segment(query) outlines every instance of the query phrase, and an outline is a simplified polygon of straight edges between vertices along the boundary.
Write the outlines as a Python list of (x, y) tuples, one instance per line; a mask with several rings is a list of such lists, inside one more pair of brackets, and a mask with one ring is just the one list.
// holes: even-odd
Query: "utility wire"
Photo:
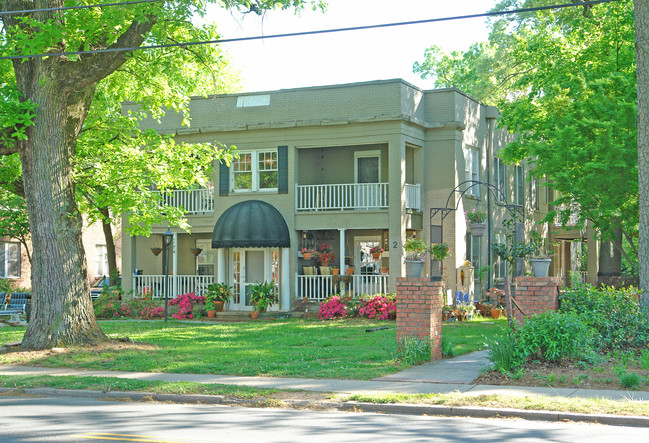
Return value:
[(148, 3), (159, 2), (163, 0), (139, 0), (133, 1), (112, 3), (108, 3), (88, 5), (80, 5), (76, 6), (60, 7), (46, 8), (25, 10), (5, 11), (0, 11), (0, 16), (5, 15), (14, 15), (31, 13), (38, 12), (60, 11), (67, 10), (73, 10), (105, 7), (114, 6), (131, 5), (135, 4)]
[(130, 52), (139, 50), (156, 49), (175, 47), (188, 47), (207, 44), (218, 44), (279, 38), (294, 37), (364, 30), (422, 24), (485, 17), (489, 17), (564, 8), (586, 6), (619, 1), (621, 0), (595, 0), (583, 2), (512, 10), (457, 16), (411, 21), (382, 24), (308, 31), (236, 38), (190, 42), (119, 48), (109, 48), (93, 50), (35, 54), (12, 56), (1, 56), (0, 60), (9, 60), (29, 58), (38, 58), (54, 56), (82, 55), (99, 53), (120, 52)]

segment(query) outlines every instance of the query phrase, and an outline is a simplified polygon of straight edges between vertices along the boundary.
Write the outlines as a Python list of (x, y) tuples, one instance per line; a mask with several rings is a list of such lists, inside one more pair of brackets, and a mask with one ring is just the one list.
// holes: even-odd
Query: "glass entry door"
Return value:
[(266, 249), (234, 249), (232, 252), (232, 284), (235, 295), (233, 300), (232, 307), (239, 310), (252, 310), (252, 305), (250, 301), (250, 285), (268, 280), (267, 274)]
[(355, 162), (354, 169), (356, 186), (355, 199), (355, 206), (358, 208), (375, 208), (381, 206), (380, 201), (380, 188), (378, 184), (380, 181), (380, 151), (362, 151), (355, 153)]

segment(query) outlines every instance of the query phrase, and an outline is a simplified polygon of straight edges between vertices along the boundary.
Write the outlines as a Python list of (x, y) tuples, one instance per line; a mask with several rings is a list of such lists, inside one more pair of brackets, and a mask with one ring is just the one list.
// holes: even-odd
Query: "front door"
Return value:
[(355, 162), (354, 169), (356, 186), (355, 199), (355, 206), (358, 208), (375, 208), (381, 206), (380, 195), (380, 187), (378, 184), (380, 181), (380, 151), (361, 151), (355, 153)]
[(231, 254), (232, 272), (231, 279), (234, 295), (231, 308), (235, 310), (248, 311), (254, 310), (250, 300), (250, 286), (258, 282), (263, 282), (273, 280), (277, 286), (279, 279), (279, 249), (255, 248), (250, 249), (232, 249)]

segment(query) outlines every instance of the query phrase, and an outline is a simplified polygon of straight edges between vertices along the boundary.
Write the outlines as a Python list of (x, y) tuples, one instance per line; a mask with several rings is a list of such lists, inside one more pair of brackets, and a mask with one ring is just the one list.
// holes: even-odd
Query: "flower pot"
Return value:
[(340, 269), (338, 268), (332, 268), (332, 275), (339, 275), (340, 271)]
[(327, 267), (329, 263), (329, 260), (327, 259), (322, 259), (320, 262), (320, 266)]
[(207, 313), (208, 318), (215, 318), (216, 310), (208, 310)]
[(354, 273), (354, 267), (350, 267), (346, 268), (346, 275), (353, 275)]
[(389, 268), (387, 267), (382, 267), (381, 269), (381, 273), (384, 274), (388, 274), (389, 272)]
[(312, 253), (304, 253), (303, 256), (304, 259), (307, 260), (311, 260), (312, 257)]
[(374, 261), (377, 261), (381, 258), (382, 254), (383, 253), (372, 253), (372, 254)]
[(202, 248), (191, 248), (190, 251), (191, 251), (193, 255), (198, 256), (202, 252)]
[(549, 267), (551, 263), (551, 259), (535, 258), (531, 258), (529, 261), (531, 266), (533, 275), (536, 277), (547, 277), (548, 275)]
[(251, 311), (250, 314), (252, 319), (257, 319), (259, 316), (259, 311)]
[(215, 301), (213, 303), (215, 307), (215, 311), (218, 312), (223, 312), (224, 310), (224, 306), (225, 302), (221, 301)]
[(442, 274), (442, 264), (441, 260), (439, 260), (433, 259), (432, 261), (431, 259), (431, 264), (430, 275), (433, 276), (441, 276)]
[(157, 256), (161, 253), (162, 249), (163, 248), (155, 247), (150, 249), (155, 256)]
[(502, 310), (498, 309), (491, 309), (490, 313), (492, 318), (495, 319), (501, 318), (500, 317), (502, 313)]
[(473, 237), (482, 237), (486, 228), (486, 223), (469, 223), (469, 228), (470, 232)]
[(410, 278), (419, 278), (423, 269), (424, 263), (423, 261), (406, 261), (406, 276)]

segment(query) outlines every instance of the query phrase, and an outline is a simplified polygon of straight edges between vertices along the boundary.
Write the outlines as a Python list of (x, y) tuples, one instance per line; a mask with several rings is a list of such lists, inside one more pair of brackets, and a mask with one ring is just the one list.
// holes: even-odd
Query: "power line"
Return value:
[(29, 58), (38, 58), (54, 56), (83, 55), (99, 53), (120, 52), (128, 52), (140, 50), (159, 49), (174, 47), (189, 47), (198, 45), (231, 43), (238, 42), (314, 35), (364, 30), (422, 24), (485, 17), (489, 17), (564, 8), (584, 6), (621, 1), (619, 0), (596, 0), (584, 2), (557, 5), (493, 12), (429, 19), (382, 24), (308, 31), (267, 35), (227, 39), (154, 45), (122, 48), (109, 48), (93, 50), (51, 53), (11, 56), (1, 56), (0, 60), (9, 60)]
[(131, 5), (135, 4), (148, 3), (159, 2), (163, 0), (138, 0), (136, 1), (121, 2), (115, 3), (110, 3), (87, 5), (70, 6), (66, 7), (60, 7), (46, 8), (25, 10), (5, 11), (0, 11), (0, 15), (14, 15), (31, 13), (38, 12), (47, 12), (54, 11), (73, 10), (95, 8), (114, 6)]

